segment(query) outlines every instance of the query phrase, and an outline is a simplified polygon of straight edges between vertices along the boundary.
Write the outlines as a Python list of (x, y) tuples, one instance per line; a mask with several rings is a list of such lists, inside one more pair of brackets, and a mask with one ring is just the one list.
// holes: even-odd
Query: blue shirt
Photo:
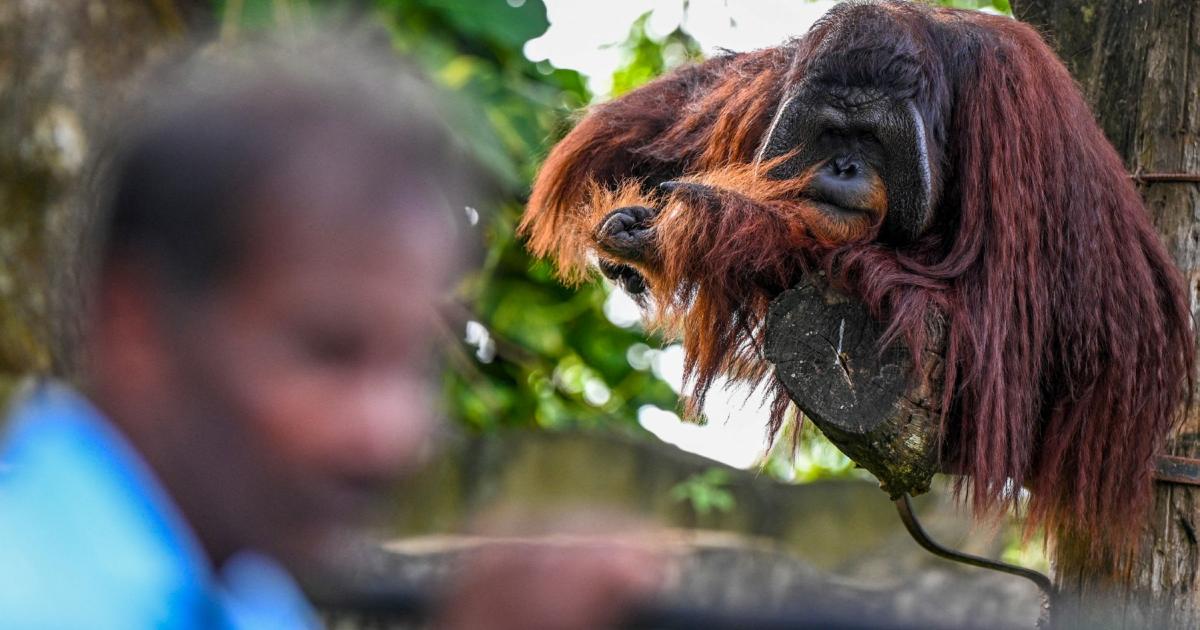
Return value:
[(143, 460), (119, 432), (88, 402), (61, 385), (42, 383), (15, 408), (0, 459), (0, 628), (174, 628), (292, 628), (317, 626), (315, 616), (291, 579), (276, 563), (259, 554), (244, 551), (229, 560), (218, 577), (185, 521)]

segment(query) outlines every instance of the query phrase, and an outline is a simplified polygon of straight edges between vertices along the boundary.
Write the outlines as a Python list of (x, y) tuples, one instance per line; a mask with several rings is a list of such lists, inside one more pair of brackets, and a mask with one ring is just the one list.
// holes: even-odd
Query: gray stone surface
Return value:
[[(670, 488), (697, 472), (722, 465), (645, 438), (595, 433), (514, 433), (463, 441), (444, 450), (440, 458), (398, 495), (388, 548), (365, 553), (359, 558), (358, 577), (375, 584), (437, 583), (451, 573), (457, 555), (488, 541), (463, 535), (480, 513), (528, 513), (601, 506), (651, 520), (666, 528), (662, 545), (674, 551), (666, 602), (760, 613), (803, 609), (806, 604), (844, 603), (864, 613), (930, 627), (1033, 628), (1041, 612), (1041, 595), (1034, 585), (1020, 578), (958, 565), (929, 555), (909, 538), (886, 495), (871, 481), (839, 480), (792, 486), (749, 471), (728, 470), (735, 507), (728, 513), (695, 514), (688, 505), (670, 499)], [(941, 484), (916, 503), (924, 525), (940, 542), (975, 554), (998, 557), (1006, 531), (973, 526)], [(354, 618), (342, 616), (334, 621), (350, 623)]]

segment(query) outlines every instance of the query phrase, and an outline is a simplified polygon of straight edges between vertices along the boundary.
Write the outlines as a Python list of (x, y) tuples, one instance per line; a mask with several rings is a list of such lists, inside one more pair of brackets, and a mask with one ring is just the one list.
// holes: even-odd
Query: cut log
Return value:
[(882, 327), (861, 304), (826, 287), (819, 277), (783, 293), (772, 302), (767, 320), (765, 353), (795, 403), (824, 435), (858, 465), (873, 473), (894, 500), (903, 494), (915, 495), (928, 491), (932, 475), (938, 471), (938, 434), (940, 422), (943, 324), (936, 318), (930, 320), (932, 342), (922, 361), (921, 374), (914, 373), (910, 352), (899, 342), (881, 348)]

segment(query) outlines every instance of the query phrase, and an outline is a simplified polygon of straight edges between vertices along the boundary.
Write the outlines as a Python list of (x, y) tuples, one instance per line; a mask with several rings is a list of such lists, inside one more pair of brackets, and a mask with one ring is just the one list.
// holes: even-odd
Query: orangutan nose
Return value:
[(858, 157), (842, 156), (830, 160), (818, 169), (808, 188), (808, 194), (817, 200), (836, 205), (846, 209), (856, 209), (862, 207), (871, 194), (873, 179), (869, 167)]
[(847, 157), (843, 156), (830, 161), (829, 165), (832, 172), (836, 177), (847, 179), (853, 178), (858, 174), (861, 169), (860, 162), (855, 158)]

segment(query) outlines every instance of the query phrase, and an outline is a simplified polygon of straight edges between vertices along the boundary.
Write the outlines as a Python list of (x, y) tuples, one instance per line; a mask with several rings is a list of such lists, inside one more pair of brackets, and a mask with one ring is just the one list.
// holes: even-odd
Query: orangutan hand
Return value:
[(601, 251), (621, 261), (636, 263), (651, 263), (657, 256), (653, 219), (659, 214), (656, 209), (643, 206), (628, 206), (619, 208), (606, 215), (594, 232), (594, 240)]
[(645, 278), (638, 270), (626, 264), (600, 259), (598, 265), (602, 274), (629, 294), (636, 299), (648, 291), (649, 287)]

